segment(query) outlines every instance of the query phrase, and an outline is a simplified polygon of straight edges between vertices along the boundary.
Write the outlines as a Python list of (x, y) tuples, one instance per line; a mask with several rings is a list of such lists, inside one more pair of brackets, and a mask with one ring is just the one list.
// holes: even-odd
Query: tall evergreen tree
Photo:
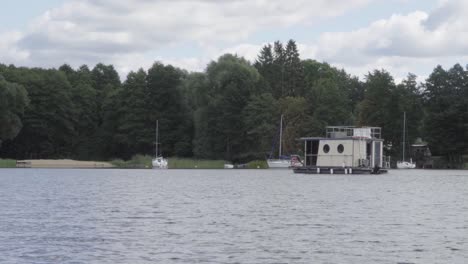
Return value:
[(299, 56), (297, 46), (294, 40), (289, 40), (286, 46), (284, 53), (283, 83), (284, 87), (283, 96), (304, 96), (305, 81), (304, 74), (304, 67)]
[(276, 65), (274, 63), (274, 57), (272, 48), (271, 44), (268, 44), (263, 47), (254, 64), (255, 67), (263, 78), (264, 84), (263, 83), (264, 88), (262, 93), (267, 93), (265, 92), (271, 93), (277, 79)]
[(274, 42), (273, 51), (274, 51), (273, 56), (274, 60), (272, 70), (274, 74), (271, 79), (270, 83), (273, 96), (278, 99), (282, 97), (286, 94), (285, 89), (285, 63), (286, 61), (285, 50), (282, 43), (278, 41)]

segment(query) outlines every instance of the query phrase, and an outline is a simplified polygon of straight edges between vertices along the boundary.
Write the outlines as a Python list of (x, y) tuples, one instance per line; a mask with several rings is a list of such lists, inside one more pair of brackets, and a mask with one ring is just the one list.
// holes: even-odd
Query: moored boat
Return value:
[(156, 158), (152, 159), (152, 165), (153, 169), (167, 169), (168, 167), (168, 161), (160, 154), (159, 153), (159, 147), (158, 149), (159, 143), (159, 123), (157, 119), (156, 124), (156, 132), (155, 151), (155, 157)]
[(326, 129), (326, 137), (305, 137), (300, 139), (304, 142), (304, 157), (303, 166), (294, 169), (294, 173), (321, 174), (376, 174), (385, 173), (390, 165), (389, 159), (383, 156), (383, 145), (384, 141), (381, 137), (381, 127), (361, 127), (339, 126), (331, 126)]
[(288, 168), (291, 166), (291, 162), (290, 158), (289, 158), (283, 157), (285, 158), (275, 159), (268, 159), (267, 161), (269, 168)]
[(274, 146), (273, 145), (272, 153), (270, 153), (270, 158), (266, 160), (269, 167), (270, 168), (289, 168), (291, 165), (291, 158), (288, 156), (283, 156), (282, 153), (282, 140), (283, 120), (283, 116), (282, 114), (280, 119), (279, 138), (279, 149), (278, 158), (276, 159), (272, 158)]
[(406, 139), (406, 112), (404, 112), (403, 125), (403, 131), (402, 150), (402, 160), (397, 162), (397, 168), (400, 169), (412, 169), (416, 168), (416, 164), (414, 164), (411, 158), (410, 161), (405, 161), (405, 157)]

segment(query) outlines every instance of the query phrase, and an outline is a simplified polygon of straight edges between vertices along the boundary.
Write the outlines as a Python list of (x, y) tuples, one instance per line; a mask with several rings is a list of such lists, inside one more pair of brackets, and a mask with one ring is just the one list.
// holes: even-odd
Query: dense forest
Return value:
[(235, 162), (243, 162), (255, 159), (264, 159), (274, 150), (277, 140), (280, 116), (284, 115), (284, 153), (301, 153), (301, 144), (296, 139), (303, 136), (322, 136), (326, 125), (356, 125), (379, 126), (383, 128), (383, 136), (386, 141), (386, 154), (397, 160), (401, 152), (403, 112), (407, 112), (408, 136), (410, 143), (420, 137), (429, 144), (433, 155), (442, 156), (450, 160), (458, 160), (468, 152), (468, 71), (458, 64), (447, 70), (438, 65), (424, 83), (418, 83), (415, 75), (409, 74), (400, 84), (396, 84), (390, 73), (382, 69), (371, 70), (362, 80), (324, 62), (301, 60), (295, 41), (291, 40), (284, 45), (280, 42), (264, 46), (253, 64), (241, 57), (227, 54), (210, 63), (203, 72), (190, 73), (182, 69), (156, 62), (146, 71), (142, 69), (129, 73), (123, 82), (112, 65), (97, 64), (92, 70), (86, 64), (75, 70), (67, 65), (54, 69), (28, 68), (0, 64), (0, 158), (28, 159), (49, 158), (70, 158), (84, 160), (107, 160), (115, 158), (129, 159), (136, 154), (154, 154), (155, 134), (155, 121), (159, 120), (162, 153), (169, 157), (192, 157), (202, 159), (223, 159)]

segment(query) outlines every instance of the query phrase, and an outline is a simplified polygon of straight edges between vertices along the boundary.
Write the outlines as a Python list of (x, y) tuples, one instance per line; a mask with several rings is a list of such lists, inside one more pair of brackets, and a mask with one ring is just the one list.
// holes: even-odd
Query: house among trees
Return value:
[(411, 155), (413, 160), (416, 164), (417, 169), (418, 168), (433, 168), (433, 164), (432, 155), (429, 147), (427, 143), (422, 141), (419, 137), (415, 142), (416, 143), (411, 145)]

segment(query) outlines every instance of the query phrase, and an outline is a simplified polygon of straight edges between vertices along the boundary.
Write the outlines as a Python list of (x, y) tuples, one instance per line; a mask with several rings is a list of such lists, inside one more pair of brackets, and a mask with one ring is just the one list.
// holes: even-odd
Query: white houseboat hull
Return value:
[(153, 169), (167, 169), (168, 167), (168, 163), (167, 159), (166, 159), (162, 157), (159, 157), (152, 160), (152, 165)]

